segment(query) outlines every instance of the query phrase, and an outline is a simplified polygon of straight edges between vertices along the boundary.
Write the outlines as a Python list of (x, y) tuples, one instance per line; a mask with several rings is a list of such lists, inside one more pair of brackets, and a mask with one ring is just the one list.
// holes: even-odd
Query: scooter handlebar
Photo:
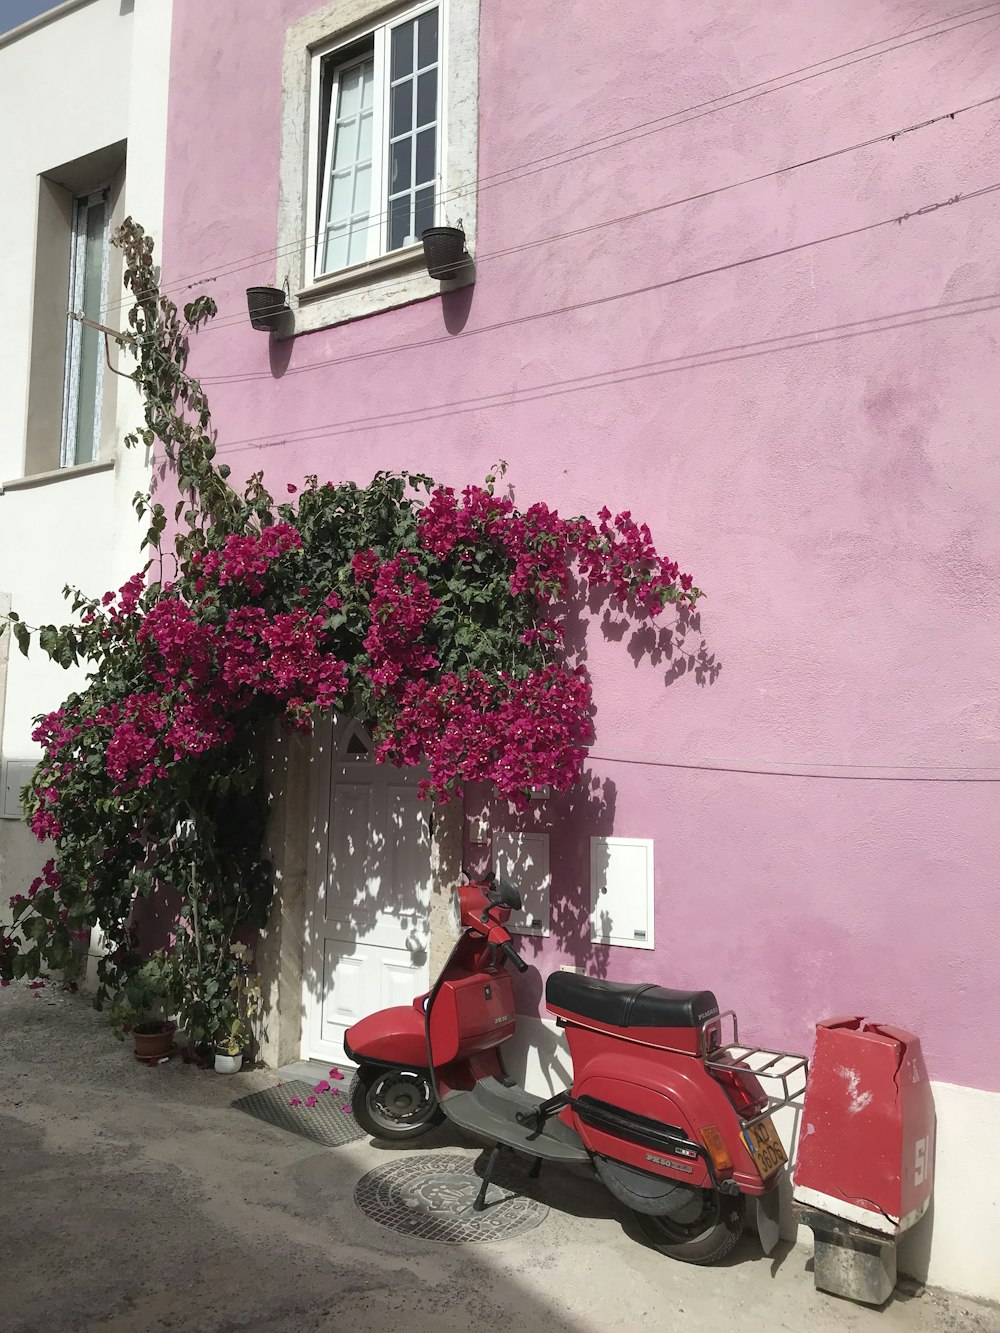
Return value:
[(529, 966), (519, 955), (510, 942), (506, 942), (501, 945), (501, 953), (522, 973), (529, 971)]

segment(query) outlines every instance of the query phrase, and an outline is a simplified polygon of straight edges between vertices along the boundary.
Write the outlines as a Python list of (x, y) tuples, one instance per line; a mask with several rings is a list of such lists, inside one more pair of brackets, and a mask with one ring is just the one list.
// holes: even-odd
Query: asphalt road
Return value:
[(900, 1294), (878, 1313), (823, 1295), (813, 1289), (808, 1249), (785, 1246), (767, 1260), (750, 1234), (719, 1268), (701, 1269), (674, 1262), (641, 1245), (624, 1211), (590, 1178), (547, 1171), (530, 1191), (550, 1211), (535, 1229), (489, 1243), (449, 1245), (391, 1232), (363, 1215), (354, 1203), (354, 1187), (365, 1173), (419, 1150), (476, 1160), (479, 1149), (443, 1130), (407, 1149), (388, 1151), (365, 1139), (328, 1149), (233, 1110), (232, 1099), (279, 1081), (266, 1070), (225, 1077), (172, 1061), (153, 1070), (135, 1063), (81, 996), (13, 985), (0, 990), (0, 1329), (5, 1333), (108, 1333), (351, 1330), (459, 1333), (482, 1326), (519, 1333), (607, 1333), (611, 1330), (759, 1333), (875, 1333), (1000, 1333), (998, 1309), (932, 1290)]

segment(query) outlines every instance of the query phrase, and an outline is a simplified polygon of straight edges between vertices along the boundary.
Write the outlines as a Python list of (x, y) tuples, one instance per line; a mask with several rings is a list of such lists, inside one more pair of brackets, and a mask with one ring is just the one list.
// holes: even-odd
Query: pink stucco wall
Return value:
[[(250, 376), (210, 387), (222, 452), (238, 476), (262, 466), (274, 486), (311, 472), (365, 481), (376, 468), (415, 467), (457, 485), (505, 458), (519, 501), (542, 497), (569, 512), (631, 508), (707, 590), (700, 636), (714, 670), (679, 671), (591, 628), (588, 647), (598, 709), (592, 778), (602, 796), (552, 828), (558, 932), (535, 955), (543, 971), (572, 957), (620, 978), (712, 987), (761, 1040), (807, 1046), (814, 1020), (841, 1011), (867, 1013), (919, 1032), (933, 1078), (1000, 1090), (1000, 966), (997, 662), (1000, 656), (998, 308), (999, 276), (1000, 192), (963, 200), (897, 225), (871, 225), (1000, 182), (999, 103), (784, 175), (487, 262), (492, 252), (749, 178), (949, 112), (996, 93), (1000, 18), (972, 14), (941, 35), (923, 25), (960, 9), (907, 0), (719, 4), (717, 0), (509, 5), (483, 0), (480, 69), (480, 173), (495, 180), (479, 197), (479, 276), (462, 329), (463, 296), (434, 300), (300, 338), (277, 353), (240, 318), (199, 338), (192, 363), (203, 377)], [(316, 0), (275, 0), (247, 15), (239, 0), (176, 0), (164, 254), (166, 283), (266, 256), (208, 284), (224, 318), (244, 311), (243, 287), (274, 278), (282, 32)], [(588, 834), (655, 837), (657, 951), (591, 951), (585, 940)], [(701, 110), (678, 123), (502, 185), (495, 173), (795, 71), (776, 92)], [(428, 408), (651, 363), (654, 373), (521, 403), (428, 415)], [(337, 436), (336, 421), (403, 411), (403, 423)], [(505, 327), (502, 322), (652, 285), (648, 292)], [(789, 253), (733, 268), (723, 267), (787, 247)], [(312, 426), (327, 427), (305, 442), (285, 437)], [(851, 51), (839, 70), (812, 66)], [(273, 436), (266, 450), (238, 442)], [(870, 45), (907, 32), (892, 49)]]

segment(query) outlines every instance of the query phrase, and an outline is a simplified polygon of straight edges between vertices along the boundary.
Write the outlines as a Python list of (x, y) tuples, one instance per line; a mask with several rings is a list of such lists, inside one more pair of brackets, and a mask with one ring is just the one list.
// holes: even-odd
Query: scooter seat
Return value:
[(713, 992), (674, 990), (647, 984), (614, 983), (571, 973), (556, 972), (549, 975), (546, 985), (546, 1000), (548, 1007), (612, 1026), (623, 1028), (633, 1027), (696, 1028), (718, 1014), (718, 1003)]

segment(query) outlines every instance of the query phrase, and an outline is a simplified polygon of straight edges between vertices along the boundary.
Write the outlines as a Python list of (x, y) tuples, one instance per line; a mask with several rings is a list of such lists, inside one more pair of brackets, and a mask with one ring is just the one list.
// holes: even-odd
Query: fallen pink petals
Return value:
[(329, 1071), (329, 1077), (335, 1080), (342, 1080), (344, 1076), (343, 1073), (338, 1069), (334, 1068)]
[(341, 1107), (342, 1112), (348, 1114), (352, 1114), (352, 1109), (350, 1105), (345, 1103)]
[(326, 1080), (322, 1080), (314, 1086), (313, 1092), (318, 1093), (322, 1093), (330, 1090), (330, 1085)]
[(318, 1099), (315, 1095), (310, 1095), (305, 1099), (305, 1103), (306, 1107), (312, 1107), (316, 1105)]
[(289, 1101), (289, 1106), (296, 1107), (302, 1105), (300, 1097), (292, 1097)]

